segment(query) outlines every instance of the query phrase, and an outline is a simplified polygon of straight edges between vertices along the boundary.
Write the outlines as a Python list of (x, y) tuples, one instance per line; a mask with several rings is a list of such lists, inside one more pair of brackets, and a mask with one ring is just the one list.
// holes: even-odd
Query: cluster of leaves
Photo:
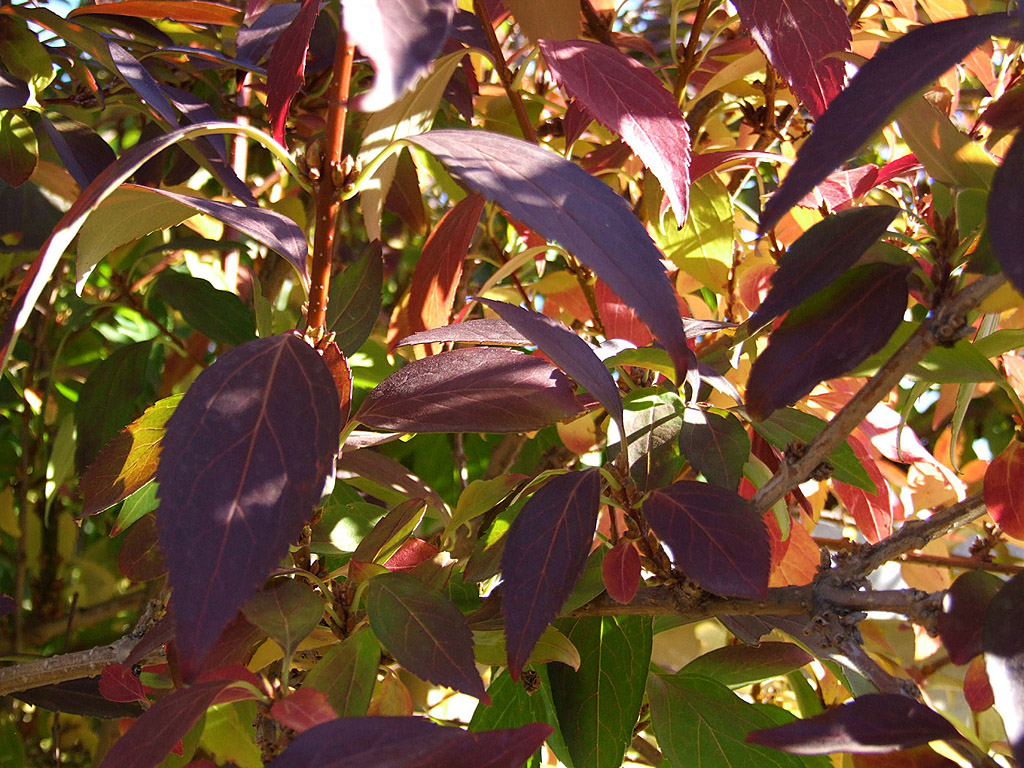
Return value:
[(11, 666), (0, 669), (0, 693), (18, 697), (0, 720), (0, 763), (132, 766), (488, 766), (823, 765), (840, 752), (856, 766), (1024, 762), (1024, 577), (1014, 540), (1024, 538), (1023, 347), (1024, 138), (1024, 17), (1000, 2), (796, 0), (602, 3), (591, 0), (344, 0), (337, 2), (118, 0), (58, 14), (42, 3), (0, 7), (0, 227), (4, 299), (0, 441), (0, 609)]

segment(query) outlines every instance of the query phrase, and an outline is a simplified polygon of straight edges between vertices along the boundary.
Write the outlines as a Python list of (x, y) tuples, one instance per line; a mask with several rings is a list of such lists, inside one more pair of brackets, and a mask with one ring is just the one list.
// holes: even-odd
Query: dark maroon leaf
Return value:
[(0, 594), (0, 618), (14, 612), (16, 607), (16, 601), (10, 595), (4, 594)]
[(117, 43), (110, 41), (108, 45), (110, 55), (116, 66), (119, 73), (144, 102), (169, 125), (176, 125), (178, 121), (174, 108), (167, 99), (159, 84), (138, 60)]
[(527, 337), (556, 365), (571, 376), (594, 396), (624, 431), (622, 399), (617, 386), (608, 369), (587, 342), (559, 321), (531, 310), (494, 300), (478, 298), (476, 299), (494, 311), (507, 323)]
[(392, 572), (377, 576), (368, 581), (366, 606), (371, 628), (384, 647), (408, 671), (429, 682), (449, 687), (480, 699), (485, 704), (491, 703), (475, 665), (472, 633), (463, 614), (445, 594), (409, 574)]
[(501, 563), (503, 586), (502, 612), (506, 621), (506, 646), (509, 673), (517, 680), (534, 647), (546, 628), (557, 616), (583, 571), (594, 535), (600, 504), (600, 474), (597, 468), (554, 477), (528, 500), (508, 531)]
[(995, 699), (995, 706), (1001, 717), (1015, 759), (1020, 765), (1024, 758), (1024, 574), (1017, 574), (1004, 585), (989, 603), (983, 633), (983, 643), (986, 668)]
[(883, 347), (901, 323), (908, 301), (907, 267), (876, 263), (853, 268), (829, 286), (794, 308), (780, 326), (770, 335), (768, 346), (756, 359), (750, 373), (746, 395), (746, 408), (750, 417), (760, 422), (776, 410), (800, 400), (822, 381), (843, 375)]
[(1024, 192), (1021, 188), (1020, 180), (1024, 175), (1024, 139), (1019, 131), (994, 176), (988, 200), (988, 233), (993, 251), (1009, 282), (1019, 291), (1024, 290), (1024, 256), (1020, 246), (1024, 239)]
[(294, 19), (302, 6), (298, 1), (288, 3), (271, 5), (248, 26), (244, 25), (237, 31), (236, 46), (236, 55), (239, 60), (251, 64), (257, 64), (267, 55), (275, 41)]
[(834, 752), (875, 753), (893, 752), (914, 747), (935, 740), (958, 739), (959, 734), (954, 726), (945, 718), (914, 699), (896, 694), (866, 694), (849, 703), (829, 710), (815, 717), (764, 730), (751, 732), (747, 737), (748, 742), (777, 749), (794, 754), (828, 754)]
[(288, 109), (294, 96), (303, 83), (307, 50), (320, 5), (319, 0), (303, 0), (300, 10), (287, 27), (277, 38), (270, 52), (267, 67), (267, 105), (270, 112), (272, 135), (280, 143), (284, 144), (284, 130)]
[(893, 220), (900, 212), (898, 208), (885, 206), (870, 206), (843, 211), (827, 217), (809, 229), (789, 247), (778, 263), (778, 268), (771, 277), (772, 289), (748, 322), (752, 329), (760, 327), (824, 288), (853, 265), (862, 254), (879, 239)]
[(629, 603), (635, 595), (641, 579), (641, 561), (635, 546), (629, 539), (623, 538), (606, 553), (602, 561), (602, 576), (606, 591), (617, 602), (624, 604)]
[(588, 266), (645, 321), (671, 355), (680, 380), (694, 364), (694, 355), (687, 345), (674, 292), (661, 263), (661, 254), (624, 199), (578, 166), (528, 142), (482, 131), (436, 130), (409, 139), (439, 159), (450, 171), (503, 207), (512, 216), (546, 238), (558, 242)]
[(985, 615), (992, 598), (1004, 584), (1001, 579), (985, 571), (969, 570), (957, 577), (943, 597), (942, 610), (938, 617), (938, 632), (953, 664), (964, 665), (983, 652), (982, 638)]
[(583, 133), (587, 129), (594, 118), (578, 100), (572, 99), (569, 103), (563, 118), (563, 127), (565, 142), (567, 147), (571, 146)]
[(998, 130), (1012, 130), (1024, 124), (1024, 83), (1019, 82), (1001, 96), (987, 106), (979, 119), (983, 122)]
[[(811, 135), (800, 148), (796, 161), (779, 190), (769, 199), (762, 212), (759, 231), (764, 232), (774, 226), (783, 215), (844, 161), (855, 153), (887, 120), (901, 102), (937, 78), (976, 47), (994, 35), (1020, 35), (1023, 24), (1004, 12), (949, 20), (923, 26), (911, 31), (878, 53), (862, 67), (846, 89), (839, 94), (817, 122)], [(892, 72), (899, 72), (901, 77), (893, 78)]]
[(553, 731), (547, 724), (534, 723), (514, 729), (470, 733), (459, 728), (436, 725), (425, 718), (411, 717), (367, 717), (341, 719), (314, 727), (297, 737), (280, 756), (268, 764), (268, 768), (421, 768), (431, 766), (450, 768), (520, 768)]
[(136, 582), (141, 582), (156, 578), (167, 572), (167, 566), (159, 548), (157, 528), (154, 515), (147, 514), (128, 530), (118, 556), (119, 571), (127, 578)]
[(575, 416), (581, 411), (568, 378), (546, 361), (511, 350), (496, 348), (474, 348), (453, 350), (410, 363), (386, 379), (368, 394), (355, 418), (362, 423), (378, 429), (418, 432), (522, 432), (535, 430)]
[(174, 630), (173, 617), (169, 614), (165, 614), (134, 646), (124, 662), (125, 666), (132, 666), (142, 661), (153, 651), (173, 640)]
[(246, 619), (265, 633), (280, 646), (286, 655), (290, 656), (302, 641), (316, 628), (324, 614), (324, 601), (315, 590), (305, 582), (296, 579), (285, 578), (274, 580), (268, 587), (256, 593), (241, 610)]
[(456, 5), (455, 0), (362, 0), (345, 4), (343, 21), (348, 40), (373, 62), (376, 74), (373, 86), (354, 101), (353, 108), (366, 112), (378, 111), (397, 101), (424, 73), (441, 50), (447, 37)]
[(110, 719), (140, 716), (143, 710), (138, 702), (112, 702), (102, 696), (99, 690), (99, 677), (67, 681), (53, 685), (48, 685), (17, 692), (11, 695), (23, 702), (51, 711), (87, 717)]
[(733, 415), (716, 410), (687, 407), (684, 412), (678, 439), (681, 452), (696, 470), (705, 476), (709, 482), (736, 491), (742, 477), (743, 465), (749, 460), (751, 448), (750, 441), (745, 428)]
[(196, 679), (202, 680), (217, 670), (229, 667), (245, 666), (252, 657), (255, 645), (267, 637), (266, 633), (248, 621), (240, 611), (221, 633), (204, 659), (203, 663), (196, 675)]
[(288, 334), (250, 342), (228, 352), (198, 376), (167, 423), (157, 476), (160, 502), (158, 513), (161, 546), (170, 564), (171, 607), (176, 619), (176, 637), (185, 676), (196, 669), (220, 633), (276, 565), (311, 514), (336, 453), (340, 429), (338, 397), (331, 375), (320, 356), (299, 338)]
[(83, 190), (105, 169), (116, 160), (116, 155), (107, 143), (88, 126), (63, 116), (56, 116), (51, 120), (41, 116), (42, 125), (62, 163)]
[(416, 333), (398, 341), (396, 347), (417, 344), (457, 342), (471, 342), (515, 346), (526, 346), (531, 344), (531, 340), (519, 332), (505, 321), (499, 318), (486, 318), (466, 321)]
[(103, 668), (99, 681), (99, 692), (105, 698), (114, 702), (123, 702), (146, 701), (145, 693), (141, 682), (128, 666), (121, 664), (109, 664)]
[(0, 109), (4, 110), (20, 108), (26, 104), (30, 95), (30, 91), (27, 83), (15, 77), (4, 69), (0, 67)]
[(199, 683), (174, 691), (158, 701), (142, 715), (112, 747), (100, 764), (100, 768), (154, 768), (160, 764), (221, 693), (234, 684), (235, 680), (219, 680)]
[(845, 10), (832, 0), (738, 0), (736, 7), (740, 18), (768, 60), (815, 117), (819, 117), (843, 86), (845, 79), (845, 64), (842, 59), (829, 55), (850, 50), (852, 36)]
[(673, 562), (680, 570), (707, 590), (720, 595), (764, 599), (767, 595), (771, 556), (768, 532), (761, 517), (754, 512), (747, 501), (733, 491), (714, 485), (692, 481), (680, 481), (665, 488), (654, 491), (643, 504), (643, 512), (652, 529), (671, 551)]
[(642, 64), (613, 47), (585, 40), (540, 40), (539, 46), (550, 69), (563, 89), (578, 100), (594, 118), (620, 135), (662, 184), (675, 212), (676, 221), (681, 225), (685, 221), (688, 210), (690, 144), (688, 128), (677, 101), (657, 76)]
[(716, 649), (698, 657), (684, 667), (683, 672), (713, 679), (731, 688), (736, 688), (787, 674), (811, 662), (815, 658), (794, 643), (777, 642), (763, 642), (756, 646), (732, 645)]
[(382, 248), (379, 241), (374, 241), (364, 251), (358, 260), (347, 265), (345, 271), (331, 279), (327, 318), (327, 329), (335, 335), (335, 342), (345, 356), (354, 355), (369, 337), (380, 313), (383, 278)]

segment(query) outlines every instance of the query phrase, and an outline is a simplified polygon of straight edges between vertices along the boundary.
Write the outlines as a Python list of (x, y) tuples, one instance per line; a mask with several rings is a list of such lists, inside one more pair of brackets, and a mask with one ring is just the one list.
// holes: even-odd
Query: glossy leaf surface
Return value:
[(161, 546), (170, 563), (171, 607), (177, 622), (176, 638), (184, 670), (195, 669), (220, 632), (276, 565), (312, 512), (337, 449), (340, 426), (337, 394), (331, 375), (318, 354), (293, 335), (282, 335), (250, 342), (223, 355), (194, 382), (168, 422), (157, 477), (161, 505), (158, 514)]
[(547, 627), (558, 615), (584, 569), (596, 526), (600, 497), (600, 475), (596, 468), (557, 476), (549, 481), (527, 501), (508, 532), (501, 564), (504, 586), (502, 613), (505, 619), (508, 666), (513, 679), (517, 679), (534, 646)]
[(673, 561), (685, 574), (714, 594), (765, 599), (767, 592), (771, 557), (768, 534), (760, 517), (753, 512), (747, 501), (734, 492), (718, 486), (691, 481), (681, 481), (653, 492), (643, 504), (643, 511), (652, 529), (671, 550)]
[(1024, 539), (1024, 443), (1017, 439), (1012, 439), (1006, 448), (991, 461), (985, 473), (984, 484), (984, 496), (985, 504), (992, 517), (1006, 533), (1017, 539)]
[(461, 342), (470, 342), (514, 346), (527, 346), (532, 343), (530, 339), (517, 331), (505, 321), (498, 318), (485, 318), (465, 321), (417, 333), (398, 341), (397, 346), (405, 346), (415, 344)]

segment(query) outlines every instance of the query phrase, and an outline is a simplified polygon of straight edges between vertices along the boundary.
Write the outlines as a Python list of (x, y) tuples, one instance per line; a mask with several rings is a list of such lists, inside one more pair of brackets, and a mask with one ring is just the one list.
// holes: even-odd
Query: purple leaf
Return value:
[(652, 493), (643, 504), (643, 512), (652, 529), (671, 550), (673, 561), (680, 570), (707, 590), (720, 595), (764, 599), (767, 595), (770, 565), (770, 546), (768, 532), (760, 516), (754, 512), (747, 501), (733, 491), (714, 485), (692, 481), (680, 481)]
[(118, 72), (145, 103), (169, 125), (177, 125), (177, 114), (158, 83), (139, 61), (121, 46), (111, 40), (108, 44), (110, 55), (116, 66)]
[(845, 80), (845, 64), (840, 58), (829, 55), (850, 50), (852, 36), (845, 10), (832, 0), (737, 0), (736, 7), (741, 20), (769, 61), (816, 119), (822, 114), (831, 100), (841, 91)]
[(4, 110), (20, 108), (26, 104), (30, 95), (30, 91), (27, 83), (15, 77), (4, 69), (0, 67), (0, 109)]
[(269, 51), (279, 35), (284, 31), (297, 15), (301, 7), (297, 1), (281, 4), (271, 5), (249, 26), (244, 25), (238, 29), (236, 40), (236, 55), (240, 61), (255, 64), (261, 61)]
[[(851, 156), (883, 125), (901, 102), (937, 78), (976, 47), (994, 35), (1020, 35), (1024, 24), (1003, 12), (956, 19), (925, 25), (908, 33), (877, 54), (862, 67), (846, 89), (839, 94), (818, 121), (811, 135), (800, 148), (796, 161), (779, 190), (769, 200), (762, 211), (760, 231), (764, 232), (774, 226), (783, 215), (844, 161)], [(892, 72), (899, 72), (901, 77), (893, 78)]]
[(825, 287), (851, 267), (864, 252), (879, 239), (900, 211), (896, 207), (870, 206), (843, 211), (829, 216), (809, 229), (789, 247), (778, 263), (778, 270), (771, 276), (772, 288), (748, 323), (752, 329), (762, 326)]
[(360, 0), (344, 2), (343, 21), (348, 40), (373, 62), (376, 74), (373, 85), (369, 91), (356, 98), (353, 104), (355, 109), (366, 112), (378, 111), (392, 104), (411, 88), (440, 52), (447, 37), (456, 5), (455, 0)]
[(994, 175), (988, 201), (988, 232), (993, 251), (1009, 282), (1019, 291), (1024, 290), (1024, 254), (1020, 248), (1024, 238), (1024, 192), (1019, 181), (1024, 177), (1024, 140), (1020, 131), (1004, 157), (1002, 164)]
[(587, 342), (559, 321), (536, 312), (503, 302), (479, 298), (479, 301), (494, 311), (511, 326), (526, 336), (556, 365), (571, 376), (594, 396), (624, 431), (622, 400), (617, 386), (609, 371)]
[(697, 471), (704, 475), (710, 482), (735, 491), (743, 475), (743, 466), (748, 461), (751, 449), (749, 436), (740, 421), (726, 412), (716, 410), (687, 407), (684, 412), (678, 439), (680, 451)]
[(635, 595), (642, 577), (640, 556), (631, 540), (622, 537), (604, 556), (601, 563), (603, 581), (607, 592), (615, 601), (624, 604), (629, 603)]
[(588, 266), (645, 321), (671, 355), (679, 380), (695, 365), (693, 353), (687, 345), (675, 295), (661, 262), (661, 254), (624, 199), (578, 166), (528, 142), (482, 131), (436, 130), (409, 139), (438, 158), (455, 175), (502, 206), (513, 217), (546, 238), (558, 242)]
[(319, 0), (303, 0), (300, 10), (285, 30), (278, 36), (270, 52), (267, 67), (267, 104), (271, 119), (272, 136), (280, 143), (284, 144), (284, 131), (288, 108), (303, 82), (307, 49), (320, 5)]
[(407, 573), (393, 572), (372, 578), (368, 583), (366, 608), (371, 628), (384, 647), (405, 669), (426, 681), (451, 688), (475, 697), (490, 705), (490, 699), (475, 665), (472, 633), (463, 614), (445, 594)]
[(996, 711), (1000, 714), (1013, 755), (1019, 765), (1024, 761), (1024, 634), (1021, 630), (1022, 617), (1024, 613), (1024, 574), (1018, 574), (1008, 581), (990, 601), (986, 615), (983, 636), (984, 655), (987, 673), (994, 694)]
[(559, 371), (544, 360), (507, 349), (476, 348), (454, 350), (409, 363), (386, 379), (367, 395), (355, 419), (370, 427), (387, 430), (418, 432), (522, 432), (535, 430), (578, 415), (582, 410), (573, 393), (571, 382)]
[(279, 757), (268, 764), (268, 768), (421, 768), (427, 766), (443, 766), (447, 768), (520, 768), (553, 731), (547, 724), (534, 723), (514, 729), (470, 733), (459, 728), (436, 725), (425, 718), (411, 717), (367, 717), (340, 719), (317, 726), (298, 736)]
[(982, 637), (986, 612), (993, 597), (1005, 583), (1001, 579), (985, 571), (969, 570), (957, 577), (943, 597), (942, 610), (937, 619), (939, 636), (953, 664), (964, 665), (983, 652)]
[(247, 620), (264, 632), (282, 648), (286, 655), (291, 655), (302, 640), (306, 638), (319, 623), (324, 613), (324, 601), (314, 589), (303, 581), (285, 578), (275, 580), (266, 588), (255, 594), (244, 606), (242, 612)]
[(14, 612), (16, 608), (16, 601), (10, 595), (4, 594), (0, 594), (0, 618)]
[[(549, 67), (561, 86), (576, 99), (602, 124), (618, 133), (662, 183), (680, 225), (685, 221), (688, 207), (690, 148), (689, 131), (676, 100), (660, 79), (643, 65), (613, 47), (582, 40), (540, 40), (539, 46)], [(819, 0), (832, 4), (832, 0)]]
[(41, 115), (42, 125), (62, 163), (82, 189), (86, 189), (104, 169), (116, 160), (116, 155), (107, 143), (88, 126), (63, 116), (58, 116), (52, 121)]
[(176, 639), (185, 676), (195, 670), (220, 633), (283, 557), (314, 509), (338, 446), (340, 426), (338, 396), (331, 375), (319, 355), (300, 339), (288, 334), (246, 343), (222, 356), (196, 379), (167, 423), (158, 470), (160, 543), (170, 565), (171, 607), (176, 619)]
[(600, 504), (600, 475), (597, 468), (558, 476), (548, 482), (528, 500), (509, 529), (501, 561), (503, 584), (502, 612), (506, 623), (506, 650), (510, 675), (517, 680), (534, 647), (546, 628), (557, 616), (584, 569), (595, 531)]
[(504, 320), (497, 318), (489, 318), (465, 321), (413, 334), (397, 342), (395, 346), (404, 346), (418, 344), (458, 342), (471, 342), (500, 345), (519, 346), (527, 346), (532, 343), (530, 339), (520, 333)]
[(751, 418), (759, 422), (779, 408), (792, 404), (804, 397), (820, 382), (843, 375), (883, 347), (901, 323), (908, 301), (907, 267), (876, 263), (853, 268), (827, 288), (796, 307), (770, 336), (767, 349), (758, 356), (751, 370), (746, 395), (746, 409)]
[(123, 664), (114, 663), (107, 665), (102, 669), (99, 681), (99, 693), (109, 701), (122, 702), (147, 701), (143, 686), (138, 676), (134, 674), (130, 668)]
[(109, 719), (129, 717), (138, 717), (142, 712), (141, 706), (135, 702), (112, 702), (104, 698), (99, 691), (99, 679), (94, 677), (68, 681), (51, 685), (46, 685), (10, 694), (21, 701), (50, 711), (82, 716)]
[(877, 753), (895, 752), (937, 740), (959, 739), (960, 735), (948, 720), (914, 699), (896, 694), (866, 694), (847, 704), (831, 709), (816, 717), (750, 733), (747, 737), (748, 742), (777, 749), (794, 754), (816, 755), (836, 752)]

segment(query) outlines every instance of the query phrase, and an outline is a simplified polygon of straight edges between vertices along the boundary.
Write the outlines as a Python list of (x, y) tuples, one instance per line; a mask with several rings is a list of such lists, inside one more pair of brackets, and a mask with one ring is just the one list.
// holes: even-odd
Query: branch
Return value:
[(486, 3), (482, 0), (474, 0), (473, 5), (474, 11), (480, 21), (489, 43), (494, 60), (494, 68), (509, 99), (514, 113), (524, 138), (536, 144), (538, 140), (536, 133), (526, 113), (521, 96), (514, 86), (513, 77), (509, 69), (500, 45), (495, 33), (493, 25)]
[(934, 347), (942, 341), (950, 339), (966, 322), (967, 314), (1006, 280), (1001, 273), (984, 276), (962, 290), (937, 309), (929, 320), (921, 324), (907, 340), (865, 385), (806, 447), (804, 454), (797, 460), (784, 462), (777, 473), (753, 496), (752, 503), (757, 512), (764, 513), (790, 491), (811, 476), (816, 467), (860, 424), (872, 409), (897, 385), (909, 368), (921, 360)]

